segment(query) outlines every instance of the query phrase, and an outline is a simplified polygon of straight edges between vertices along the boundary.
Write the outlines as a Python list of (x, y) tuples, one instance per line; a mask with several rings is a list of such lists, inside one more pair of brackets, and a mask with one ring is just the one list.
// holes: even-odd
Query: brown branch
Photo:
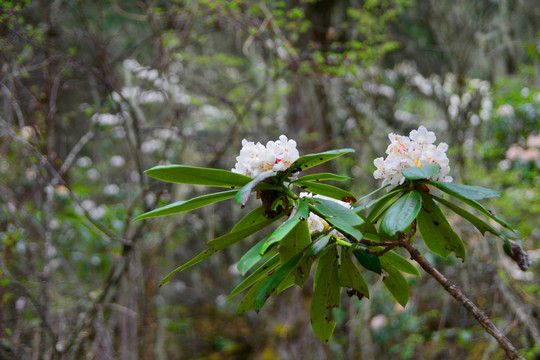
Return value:
[(477, 321), (489, 334), (493, 336), (506, 353), (507, 357), (510, 359), (522, 359), (517, 350), (498, 328), (494, 325), (486, 314), (480, 309), (454, 284), (430, 264), (428, 260), (421, 255), (421, 254), (410, 242), (407, 234), (400, 242), (401, 246), (405, 248), (410, 254), (413, 259), (430, 275), (441, 284), (446, 291), (451, 295), (464, 307), (470, 312)]

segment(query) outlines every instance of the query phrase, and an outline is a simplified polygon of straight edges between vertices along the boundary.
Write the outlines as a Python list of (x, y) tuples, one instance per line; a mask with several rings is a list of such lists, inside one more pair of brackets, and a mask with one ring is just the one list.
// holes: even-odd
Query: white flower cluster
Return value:
[(433, 144), (436, 139), (434, 132), (428, 131), (424, 126), (420, 126), (417, 130), (410, 131), (409, 137), (398, 135), (391, 133), (388, 136), (391, 142), (386, 151), (388, 155), (386, 159), (379, 157), (374, 160), (374, 164), (377, 168), (373, 175), (377, 179), (383, 179), (382, 185), (390, 184), (390, 188), (403, 184), (406, 178), (400, 173), (403, 169), (411, 167), (421, 167), (434, 164), (439, 165), (441, 169), (439, 173), (430, 180), (452, 182), (453, 180), (451, 176), (447, 176), (450, 170), (449, 164), (449, 160), (446, 154), (448, 147), (447, 143), (440, 143), (437, 147)]
[(273, 170), (274, 171), (283, 171), (289, 168), (294, 161), (299, 158), (299, 153), (296, 147), (296, 142), (288, 139), (285, 135), (281, 135), (277, 141), (270, 141), (264, 146), (259, 142), (256, 144), (245, 139), (242, 140), (242, 148), (238, 157), (236, 158), (237, 162), (231, 172), (242, 174), (250, 177), (255, 178), (265, 171)]
[[(308, 224), (309, 228), (311, 234), (328, 230), (331, 226), (326, 221), (319, 216), (311, 212), (310, 212), (308, 220)], [(306, 192), (302, 192), (299, 196), (301, 198), (310, 197), (314, 198), (318, 198), (335, 202), (346, 208), (351, 208), (351, 205), (349, 203), (341, 201), (328, 197), (320, 195), (314, 195), (310, 193)], [(332, 235), (339, 238), (344, 238), (344, 235), (336, 230), (333, 230), (329, 233)]]

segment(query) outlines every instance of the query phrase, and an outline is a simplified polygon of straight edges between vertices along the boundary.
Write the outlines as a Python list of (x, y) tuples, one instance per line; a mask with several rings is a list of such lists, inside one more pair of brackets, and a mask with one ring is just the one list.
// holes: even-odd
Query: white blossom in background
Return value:
[(402, 136), (391, 133), (388, 136), (391, 142), (386, 151), (388, 155), (385, 159), (381, 157), (374, 159), (374, 165), (378, 168), (374, 173), (375, 179), (383, 179), (382, 185), (390, 184), (390, 188), (403, 184), (406, 178), (400, 173), (403, 169), (411, 167), (420, 167), (435, 164), (440, 166), (440, 172), (430, 180), (449, 182), (453, 181), (452, 177), (448, 175), (450, 169), (449, 164), (449, 160), (446, 154), (448, 147), (447, 143), (440, 143), (437, 147), (433, 144), (436, 139), (434, 132), (428, 131), (423, 125), (417, 129), (410, 132), (409, 136)]
[(107, 184), (104, 188), (103, 192), (106, 195), (112, 196), (118, 194), (120, 189), (119, 190), (119, 186), (115, 184)]
[(92, 160), (91, 158), (87, 156), (83, 156), (83, 157), (78, 158), (76, 162), (76, 165), (83, 168), (87, 168), (91, 166), (92, 164)]
[(540, 148), (540, 134), (536, 134), (538, 135), (529, 135), (527, 139), (527, 146), (532, 147)]
[(121, 156), (119, 155), (115, 155), (111, 157), (109, 161), (111, 166), (116, 167), (123, 167), (125, 164), (125, 159)]
[(242, 140), (242, 148), (239, 155), (236, 159), (235, 167), (230, 171), (241, 174), (254, 178), (262, 173), (270, 170), (277, 171), (283, 171), (290, 167), (293, 162), (299, 158), (299, 153), (296, 147), (296, 141), (288, 139), (285, 135), (281, 135), (277, 141), (269, 141), (265, 147), (259, 142), (256, 144), (245, 139)]
[(509, 116), (513, 116), (514, 114), (514, 109), (512, 105), (508, 104), (503, 104), (505, 105), (501, 105), (497, 110), (497, 115), (503, 117)]
[[(311, 212), (310, 212), (308, 220), (307, 219), (309, 228), (311, 234), (328, 230), (331, 226), (326, 221), (319, 216)], [(305, 192), (299, 194), (300, 198), (310, 197), (311, 198), (317, 198), (332, 201), (346, 208), (351, 208), (351, 205), (349, 203), (321, 195), (315, 195), (311, 193)], [(332, 235), (339, 238), (344, 238), (343, 234), (336, 230), (333, 230), (329, 233)]]
[(117, 114), (104, 113), (102, 114), (95, 113), (97, 114), (92, 115), (92, 121), (101, 125), (108, 126), (113, 126), (122, 123), (123, 119), (122, 117), (126, 115), (126, 113), (122, 114), (119, 113)]

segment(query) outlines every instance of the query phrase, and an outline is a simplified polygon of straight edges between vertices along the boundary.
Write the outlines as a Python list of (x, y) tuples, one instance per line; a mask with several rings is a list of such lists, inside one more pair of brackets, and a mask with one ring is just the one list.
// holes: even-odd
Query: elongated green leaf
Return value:
[(384, 185), (375, 190), (359, 199), (353, 205), (355, 208), (364, 200), (370, 197), (381, 190), (389, 186), (389, 184), (385, 184), (387, 185)]
[(160, 283), (161, 286), (169, 282), (171, 277), (178, 272), (182, 271), (196, 264), (223, 249), (253, 234), (272, 223), (276, 218), (272, 219), (267, 219), (237, 231), (231, 232), (207, 242), (207, 245), (212, 248), (205, 250), (189, 261), (185, 264), (177, 268), (168, 274)]
[[(390, 265), (394, 267), (398, 270), (402, 272), (410, 274), (414, 276), (420, 277), (421, 275), (417, 268), (410, 262), (403, 257), (396, 253), (392, 251), (388, 251), (380, 257), (381, 265), (386, 268), (387, 265)], [(379, 250), (378, 248), (372, 248), (375, 250)]]
[(366, 206), (362, 206), (355, 208), (356, 212), (372, 207), (367, 217), (370, 222), (374, 223), (384, 214), (386, 209), (390, 206), (396, 201), (395, 197), (404, 190), (402, 189), (394, 189), (381, 197), (372, 201), (368, 204)]
[(486, 231), (491, 233), (505, 240), (507, 239), (506, 235), (505, 235), (488, 223), (484, 221), (468, 211), (442, 198), (432, 196), (436, 201), (444, 205), (448, 208), (468, 221), (480, 231), (483, 236)]
[(298, 253), (302, 251), (306, 248), (311, 244), (311, 238), (310, 233), (309, 226), (307, 221), (301, 221), (298, 225), (281, 240), (279, 244), (279, 248), (280, 262), (284, 263)]
[(422, 179), (428, 179), (436, 175), (440, 172), (440, 167), (437, 165), (429, 165), (421, 167), (410, 167), (402, 170), (402, 174), (405, 178), (413, 180)]
[[(331, 236), (330, 235), (326, 235), (310, 245), (304, 255), (298, 263), (294, 271), (295, 276), (295, 283), (301, 287), (309, 276), (312, 266), (318, 256), (323, 254), (325, 249), (327, 250), (331, 247), (327, 247)], [(334, 244), (330, 246), (336, 246), (334, 242)]]
[(487, 198), (499, 197), (500, 193), (494, 190), (487, 188), (479, 186), (473, 186), (461, 184), (456, 184), (445, 182), (428, 181), (428, 183), (433, 185), (446, 192), (452, 195), (457, 194), (467, 199), (472, 200), (479, 200)]
[(169, 282), (173, 275), (186, 269), (194, 265), (216, 253), (219, 250), (211, 249), (207, 249), (200, 253), (189, 261), (181, 266), (172, 271), (161, 281), (159, 285), (160, 287), (165, 284)]
[(133, 221), (137, 221), (143, 219), (175, 214), (200, 208), (213, 203), (229, 199), (235, 196), (238, 190), (231, 190), (222, 192), (204, 195), (185, 201), (176, 202), (153, 210), (136, 217)]
[(259, 207), (251, 211), (247, 214), (235, 225), (231, 231), (232, 232), (240, 230), (247, 227), (255, 224), (259, 222), (264, 221), (267, 219), (263, 214), (263, 210), (262, 206)]
[(307, 221), (309, 214), (309, 208), (308, 204), (304, 201), (300, 201), (296, 212), (293, 216), (289, 218), (286, 222), (281, 225), (269, 236), (267, 238), (260, 251), (261, 254), (263, 254), (274, 244), (280, 241), (297, 225), (302, 221)]
[(207, 242), (207, 245), (216, 250), (220, 250), (225, 248), (253, 234), (274, 222), (276, 218), (271, 219), (266, 219), (265, 221), (261, 221), (250, 226), (221, 236)]
[(368, 285), (361, 274), (356, 266), (351, 260), (350, 253), (343, 251), (341, 258), (341, 266), (339, 270), (339, 282), (341, 286), (350, 288), (355, 291), (359, 298), (362, 296), (369, 298), (370, 297)]
[(276, 289), (276, 294), (279, 294), (289, 288), (295, 285), (295, 277), (293, 273), (294, 272), (292, 272), (287, 275), (287, 276), (280, 284)]
[(337, 228), (341, 232), (350, 235), (358, 240), (362, 239), (362, 232), (356, 228), (363, 224), (364, 220), (356, 214), (354, 210), (343, 206), (333, 201), (325, 199), (315, 198), (303, 198), (310, 203), (309, 204), (311, 210), (318, 215), (323, 217), (326, 221)]
[(255, 306), (255, 298), (261, 288), (265, 283), (267, 279), (263, 277), (256, 283), (252, 286), (246, 294), (243, 299), (238, 306), (235, 312), (236, 314), (240, 314), (249, 311), (253, 310)]
[(331, 185), (312, 182), (306, 181), (299, 181), (294, 183), (295, 185), (300, 187), (305, 190), (312, 193), (325, 196), (342, 201), (351, 202), (357, 201), (353, 194), (340, 188)]
[(293, 184), (297, 182), (316, 181), (322, 181), (329, 180), (342, 181), (351, 179), (350, 177), (346, 176), (339, 175), (331, 173), (319, 173), (315, 174), (312, 174), (300, 177), (300, 178), (292, 182)]
[(145, 174), (150, 177), (163, 181), (175, 183), (201, 185), (221, 187), (227, 187), (240, 188), (253, 180), (252, 178), (226, 170), (197, 167), (181, 165), (160, 165), (145, 171)]
[(408, 301), (409, 295), (409, 287), (404, 277), (401, 272), (392, 266), (386, 265), (385, 269), (389, 274), (382, 280), (385, 286), (401, 306), (405, 307)]
[(267, 261), (251, 274), (247, 277), (238, 285), (233, 290), (229, 295), (228, 298), (229, 299), (242, 291), (246, 289), (253, 284), (263, 277), (267, 275), (270, 271), (276, 268), (279, 264), (279, 255), (275, 254), (274, 256), (270, 257)]
[(296, 265), (299, 261), (303, 254), (299, 253), (277, 269), (264, 284), (260, 289), (255, 297), (255, 305), (254, 309), (258, 312), (264, 305), (268, 298), (272, 293), (288, 275)]
[[(364, 222), (360, 225), (354, 226), (358, 229), (363, 233), (363, 237), (366, 238), (364, 234), (366, 232), (377, 233), (377, 230), (374, 224), (368, 220), (366, 216), (365, 216), (361, 213), (354, 210), (358, 217), (360, 217), (363, 221)], [(392, 238), (388, 236), (385, 234), (388, 238), (393, 239)]]
[(433, 201), (429, 196), (425, 195), (423, 197), (422, 209), (418, 216), (418, 226), (424, 242), (429, 249), (443, 258), (447, 258), (450, 252), (454, 252), (456, 256), (465, 261), (466, 253), (463, 243), (457, 234), (453, 230), (441, 210)]
[(312, 244), (308, 249), (305, 254), (305, 258), (312, 257), (316, 257), (320, 255), (318, 254), (321, 254), (328, 244), (331, 237), (331, 235), (325, 235)]
[(322, 342), (327, 343), (332, 335), (336, 325), (336, 322), (330, 320), (326, 310), (340, 305), (340, 295), (341, 289), (339, 285), (339, 274), (338, 270), (339, 264), (339, 259), (337, 255), (337, 250), (335, 247), (320, 258), (314, 282), (314, 289), (310, 309), (310, 315), (311, 323), (314, 333)]
[(412, 222), (418, 214), (422, 206), (422, 197), (417, 191), (410, 191), (401, 197), (387, 209), (381, 225), (382, 231), (389, 235), (393, 235), (400, 231), (404, 231)]
[(239, 190), (235, 197), (236, 202), (242, 205), (242, 207), (246, 205), (252, 191), (260, 184), (265, 180), (277, 174), (277, 172), (271, 170), (262, 173)]
[[(418, 215), (418, 227), (423, 240), (428, 249), (445, 259), (450, 255), (451, 251), (444, 246), (442, 238), (445, 234), (442, 234), (439, 228), (441, 223), (440, 219), (436, 220), (428, 213), (422, 209)], [(438, 224), (437, 226), (435, 222)]]
[(259, 241), (242, 256), (237, 265), (238, 270), (243, 276), (255, 265), (262, 259), (263, 255), (259, 254), (262, 248), (268, 237), (266, 237)]
[(310, 168), (328, 161), (343, 155), (347, 153), (351, 153), (355, 151), (354, 149), (341, 149), (337, 150), (332, 150), (320, 153), (310, 154), (299, 157), (289, 168), (285, 173), (285, 176), (289, 176), (290, 174), (304, 170)]
[(497, 222), (504, 227), (510, 231), (514, 232), (511, 226), (506, 223), (505, 221), (494, 215), (494, 214), (481, 204), (474, 200), (472, 200), (452, 190), (448, 187), (448, 183), (437, 182), (433, 181), (426, 182), (435, 186), (444, 192), (454, 197), (464, 203), (479, 211), (490, 218)]
[(380, 274), (382, 273), (381, 263), (379, 257), (373, 254), (368, 254), (367, 252), (358, 249), (353, 251), (354, 256), (355, 256), (360, 264), (365, 268), (370, 271)]

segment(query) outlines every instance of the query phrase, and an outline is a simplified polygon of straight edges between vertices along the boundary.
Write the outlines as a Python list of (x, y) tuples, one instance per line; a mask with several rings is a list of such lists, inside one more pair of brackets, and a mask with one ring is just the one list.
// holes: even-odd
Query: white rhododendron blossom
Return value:
[[(308, 224), (309, 228), (311, 234), (328, 230), (330, 228), (330, 224), (323, 219), (319, 216), (311, 212), (310, 212), (308, 220)], [(318, 198), (335, 202), (346, 208), (351, 208), (351, 205), (349, 203), (341, 201), (328, 197), (320, 195), (314, 195), (311, 193), (306, 192), (302, 192), (299, 196), (300, 198), (309, 197)], [(344, 238), (344, 235), (336, 230), (333, 230), (329, 233), (332, 235), (339, 238)]]
[(242, 140), (242, 148), (238, 157), (236, 158), (237, 162), (231, 172), (242, 174), (250, 177), (255, 178), (265, 171), (273, 170), (274, 171), (283, 171), (289, 168), (294, 161), (299, 158), (299, 153), (296, 147), (296, 141), (288, 139), (285, 135), (281, 135), (277, 141), (269, 141), (265, 147), (259, 142), (256, 144), (245, 139)]
[(446, 154), (448, 147), (447, 143), (440, 143), (437, 147), (433, 144), (436, 139), (434, 132), (428, 131), (423, 125), (417, 129), (410, 132), (409, 136), (402, 136), (391, 133), (388, 136), (391, 142), (386, 151), (388, 155), (385, 159), (381, 157), (374, 159), (374, 165), (378, 168), (374, 173), (375, 179), (383, 179), (382, 185), (390, 184), (390, 188), (403, 184), (405, 179), (401, 172), (403, 169), (411, 167), (421, 167), (435, 164), (440, 166), (440, 172), (430, 179), (437, 181), (452, 182), (453, 178), (448, 175), (450, 169), (449, 164), (449, 160)]

